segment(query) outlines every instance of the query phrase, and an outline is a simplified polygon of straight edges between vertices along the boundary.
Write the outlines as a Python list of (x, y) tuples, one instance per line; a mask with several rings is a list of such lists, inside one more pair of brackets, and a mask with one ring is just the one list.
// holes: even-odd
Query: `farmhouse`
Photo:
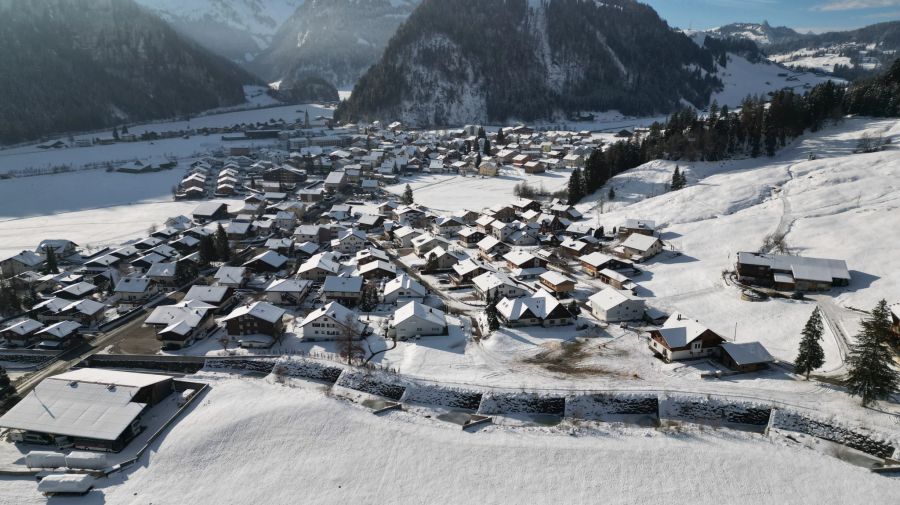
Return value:
[(841, 260), (746, 252), (739, 252), (736, 267), (739, 280), (746, 283), (764, 286), (786, 291), (826, 291), (836, 286), (849, 286), (851, 277), (845, 261)]
[(654, 236), (656, 232), (656, 222), (648, 220), (627, 219), (618, 229), (618, 234), (621, 239), (626, 239), (633, 234), (639, 234), (649, 236)]
[(623, 290), (627, 290), (633, 293), (637, 290), (637, 285), (630, 279), (621, 273), (608, 269), (604, 269), (597, 274), (597, 278), (602, 282), (611, 286), (616, 289)]
[(0, 427), (11, 429), (10, 440), (32, 444), (43, 444), (80, 449), (119, 452), (141, 431), (141, 418), (151, 406), (158, 404), (173, 391), (173, 378), (169, 376), (116, 371), (104, 369), (81, 368), (46, 379), (4, 415), (0, 419)]
[(694, 320), (687, 318), (678, 313), (670, 316), (661, 329), (650, 331), (650, 347), (653, 352), (668, 362), (679, 360), (707, 358), (716, 354), (721, 344), (725, 342), (724, 338)]
[(642, 319), (645, 309), (645, 304), (644, 300), (635, 296), (629, 291), (607, 287), (589, 298), (592, 314), (600, 320), (607, 322), (614, 322), (633, 321)]
[(303, 321), (300, 326), (303, 334), (303, 340), (312, 341), (335, 340), (349, 338), (355, 340), (362, 340), (365, 328), (365, 324), (359, 321), (356, 313), (336, 302), (332, 302), (311, 312)]
[(238, 307), (222, 320), (226, 325), (228, 336), (246, 337), (238, 340), (242, 347), (269, 347), (282, 336), (284, 329), (283, 317), (287, 311), (265, 302), (256, 302)]
[(571, 325), (574, 321), (574, 317), (553, 295), (540, 288), (536, 293), (529, 297), (517, 298), (505, 298), (497, 304), (497, 314), (502, 323), (510, 327), (529, 326), (541, 326), (545, 327)]

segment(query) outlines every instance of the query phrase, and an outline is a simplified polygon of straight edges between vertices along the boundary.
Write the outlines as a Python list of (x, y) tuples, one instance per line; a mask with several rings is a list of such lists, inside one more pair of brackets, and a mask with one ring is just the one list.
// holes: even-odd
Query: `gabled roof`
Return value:
[(70, 321), (62, 321), (49, 326), (37, 332), (37, 335), (49, 335), (58, 338), (63, 338), (70, 335), (82, 327), (80, 323), (74, 321)]
[(147, 291), (152, 281), (151, 279), (144, 277), (122, 277), (115, 287), (115, 292), (124, 293), (143, 293)]
[(194, 300), (212, 304), (219, 304), (224, 301), (229, 292), (230, 288), (225, 286), (212, 286), (194, 285), (189, 290), (184, 297), (184, 300)]
[(44, 258), (32, 251), (22, 251), (22, 252), (8, 259), (17, 262), (29, 267), (34, 267), (39, 265), (44, 262)]
[(675, 313), (670, 316), (661, 329), (657, 330), (669, 348), (682, 348), (687, 346), (705, 332), (711, 330), (697, 321), (687, 318), (679, 313)]
[(364, 279), (360, 277), (349, 277), (327, 276), (323, 285), (323, 292), (346, 292), (351, 293), (361, 292)]
[(327, 317), (342, 325), (349, 321), (353, 321), (355, 325), (354, 330), (361, 331), (362, 323), (358, 321), (356, 312), (353, 311), (336, 302), (331, 302), (311, 312), (303, 321), (300, 326), (303, 327), (310, 323), (323, 317)]
[(269, 292), (298, 293), (308, 290), (312, 283), (312, 281), (300, 279), (279, 279), (272, 282), (264, 291)]
[(738, 366), (764, 363), (771, 363), (775, 360), (760, 342), (735, 343), (729, 342), (725, 342), (720, 346), (725, 353), (729, 355)]
[(43, 324), (35, 320), (26, 318), (15, 322), (6, 326), (0, 332), (10, 332), (22, 336), (31, 334), (43, 327)]
[(540, 289), (533, 295), (529, 297), (509, 299), (505, 298), (497, 304), (497, 310), (507, 321), (515, 321), (521, 319), (530, 314), (539, 319), (545, 319), (557, 309), (560, 305), (557, 299), (544, 289)]
[(598, 252), (593, 252), (593, 253), (580, 257), (579, 261), (583, 262), (596, 268), (598, 268), (615, 259), (605, 254)]
[(644, 252), (648, 251), (653, 245), (659, 241), (658, 237), (644, 235), (636, 233), (632, 233), (622, 244), (622, 246), (628, 248)]
[(389, 272), (396, 272), (396, 267), (392, 264), (381, 260), (377, 260), (365, 264), (358, 268), (359, 273), (364, 274), (376, 270), (381, 270)]
[(383, 294), (386, 296), (400, 290), (410, 291), (420, 296), (424, 296), (427, 295), (427, 288), (404, 273), (386, 283), (384, 287)]
[(336, 273), (340, 270), (340, 265), (334, 261), (331, 255), (327, 253), (320, 253), (311, 257), (299, 267), (299, 272), (305, 272), (316, 269), (321, 269), (329, 272)]
[(177, 264), (173, 262), (171, 263), (161, 263), (153, 263), (147, 271), (147, 276), (152, 277), (175, 277), (177, 269)]
[(441, 311), (424, 305), (416, 301), (412, 301), (397, 309), (394, 313), (392, 320), (395, 326), (412, 319), (416, 319), (437, 325), (446, 326), (445, 314)]
[(483, 292), (494, 289), (500, 286), (507, 286), (519, 289), (525, 291), (508, 277), (505, 273), (489, 271), (473, 278), (473, 282), (478, 289)]
[(288, 262), (288, 258), (272, 250), (268, 250), (256, 256), (244, 264), (245, 267), (258, 261), (271, 266), (274, 268), (280, 268)]
[[(214, 307), (182, 302), (176, 305), (156, 307), (152, 313), (145, 319), (145, 324), (168, 327), (176, 323), (182, 322), (188, 325), (192, 328), (196, 328)], [(190, 305), (201, 305), (193, 307)]]
[(233, 310), (229, 315), (222, 319), (222, 321), (227, 321), (245, 316), (249, 316), (269, 322), (274, 323), (282, 319), (286, 311), (274, 305), (264, 302), (256, 302), (251, 305), (243, 305)]
[(504, 260), (518, 266), (520, 266), (537, 258), (535, 256), (525, 251), (518, 250), (507, 253), (503, 257)]
[(477, 247), (482, 250), (488, 251), (499, 244), (501, 242), (492, 236), (486, 236), (481, 240), (477, 243)]
[(67, 286), (55, 292), (54, 294), (63, 293), (79, 297), (84, 296), (96, 290), (98, 288), (95, 285), (87, 282), (78, 282), (78, 283)]
[(246, 273), (247, 269), (243, 267), (221, 266), (214, 276), (217, 281), (232, 284), (238, 284), (242, 282)]
[(574, 282), (576, 281), (558, 272), (554, 271), (547, 271), (539, 276), (540, 279), (554, 285), (559, 285), (563, 283), (570, 282)]
[(588, 300), (593, 304), (605, 310), (609, 310), (628, 301), (642, 301), (642, 299), (633, 295), (630, 291), (624, 290), (620, 290), (608, 287), (591, 296)]

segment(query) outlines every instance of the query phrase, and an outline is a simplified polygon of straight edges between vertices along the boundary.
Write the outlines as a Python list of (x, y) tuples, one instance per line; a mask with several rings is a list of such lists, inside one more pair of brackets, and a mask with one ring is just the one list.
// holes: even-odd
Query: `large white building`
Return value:
[(444, 313), (437, 309), (426, 306), (418, 302), (410, 301), (410, 302), (396, 310), (391, 319), (389, 333), (390, 335), (402, 340), (418, 336), (428, 336), (443, 335), (447, 333), (447, 325)]
[(357, 313), (336, 302), (331, 302), (322, 307), (311, 312), (303, 321), (300, 326), (302, 330), (302, 339), (308, 341), (317, 341), (338, 340), (349, 334), (356, 340), (362, 339), (365, 325), (358, 320)]
[(643, 316), (645, 308), (645, 301), (639, 297), (635, 296), (629, 291), (616, 289), (611, 287), (607, 287), (589, 298), (592, 314), (600, 320), (608, 322), (616, 322), (640, 320)]

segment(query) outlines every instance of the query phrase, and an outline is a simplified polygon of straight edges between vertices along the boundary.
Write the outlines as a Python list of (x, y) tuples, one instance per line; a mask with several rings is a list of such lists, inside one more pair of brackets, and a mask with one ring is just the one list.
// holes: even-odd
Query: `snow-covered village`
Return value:
[[(19, 95), (0, 78), (0, 93), (14, 96), (0, 126), (0, 503), (459, 503), (670, 503), (676, 504), (893, 503), (900, 494), (900, 247), (894, 231), (900, 223), (900, 60), (893, 60), (897, 22), (813, 35), (763, 24), (735, 23), (707, 30), (669, 28), (661, 2), (497, 1), (454, 0), (336, 1), (330, 6), (300, 0), (203, 2), (77, 0), (85, 14), (58, 0), (0, 2), (0, 26), (17, 35), (36, 16), (60, 16), (104, 33), (106, 16), (166, 47), (174, 66), (158, 77), (180, 95), (149, 91), (145, 98), (83, 92), (85, 107), (117, 109), (111, 117), (72, 109), (18, 116)], [(547, 83), (523, 72), (522, 88), (495, 88), (510, 76), (472, 61), (488, 57), (461, 41), (471, 29), (493, 42), (500, 3), (539, 35), (509, 37), (521, 51), (537, 51)], [(668, 42), (672, 86), (644, 78), (611, 24), (641, 18), (648, 38)], [(594, 26), (603, 47), (571, 49), (556, 31)], [(602, 71), (606, 50), (629, 85), (623, 95)], [(134, 56), (94, 56), (97, 70)], [(439, 29), (450, 9), (470, 17)], [(201, 94), (194, 77), (222, 84)], [(45, 68), (38, 75), (79, 80)], [(601, 59), (578, 59), (577, 49)]]

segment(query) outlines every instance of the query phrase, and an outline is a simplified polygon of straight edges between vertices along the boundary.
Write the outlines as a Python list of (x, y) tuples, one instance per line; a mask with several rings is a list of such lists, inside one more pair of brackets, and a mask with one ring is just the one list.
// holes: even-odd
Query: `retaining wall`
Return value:
[(777, 409), (774, 414), (771, 426), (777, 429), (802, 433), (844, 445), (877, 457), (886, 458), (892, 457), (897, 448), (884, 436), (862, 428), (851, 428), (842, 426), (830, 420), (818, 419), (793, 411), (782, 409)]

